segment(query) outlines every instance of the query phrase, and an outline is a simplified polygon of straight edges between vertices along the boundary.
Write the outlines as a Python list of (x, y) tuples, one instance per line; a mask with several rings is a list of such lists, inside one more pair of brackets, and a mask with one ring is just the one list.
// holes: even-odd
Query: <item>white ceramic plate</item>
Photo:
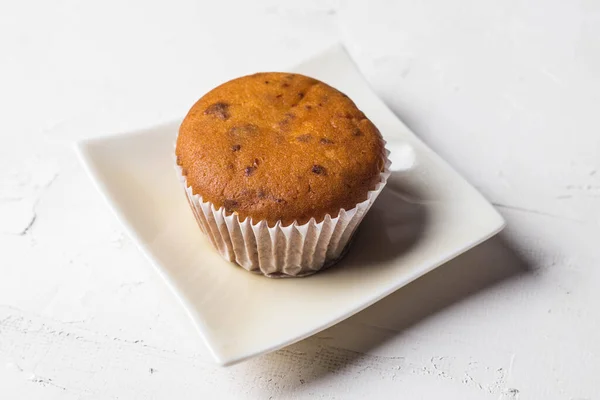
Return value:
[(296, 67), (295, 71), (321, 79), (349, 95), (382, 132), (392, 153), (392, 175), (387, 186), (363, 222), (347, 257), (335, 267), (308, 278), (274, 280), (251, 274), (225, 261), (214, 251), (197, 226), (173, 167), (173, 146), (180, 120), (145, 130), (78, 142), (79, 154), (96, 185), (129, 233), (182, 303), (219, 364), (227, 365), (283, 347), (314, 334), (354, 314), (500, 231), (504, 225), (503, 219), (479, 193), (409, 131), (370, 89), (342, 47), (336, 47)]

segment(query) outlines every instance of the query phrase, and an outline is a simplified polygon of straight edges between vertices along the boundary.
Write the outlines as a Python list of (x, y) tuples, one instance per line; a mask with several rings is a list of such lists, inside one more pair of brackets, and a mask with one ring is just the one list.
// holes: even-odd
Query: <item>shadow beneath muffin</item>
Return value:
[(361, 223), (350, 245), (347, 255), (330, 269), (346, 269), (355, 267), (379, 265), (405, 254), (415, 247), (426, 232), (428, 220), (428, 209), (416, 187), (410, 186), (408, 182), (398, 183), (398, 179), (393, 172), (391, 177), (367, 215)]
[[(376, 369), (382, 377), (388, 376), (391, 380), (403, 370), (420, 367), (407, 362), (410, 351), (420, 344), (408, 331), (428, 319), (445, 312), (464, 313), (471, 303), (479, 301), (486, 291), (497, 285), (515, 283), (518, 278), (528, 277), (533, 268), (529, 262), (520, 256), (511, 244), (500, 234), (479, 245), (411, 283), (356, 315), (314, 336), (278, 351), (250, 361), (252, 370), (260, 370), (276, 364), (288, 373), (277, 376), (278, 386), (284, 388), (282, 396), (314, 391), (326, 379), (341, 375), (359, 379), (364, 369)], [(378, 355), (378, 348), (387, 345), (384, 356)], [(452, 326), (448, 326), (447, 335)]]

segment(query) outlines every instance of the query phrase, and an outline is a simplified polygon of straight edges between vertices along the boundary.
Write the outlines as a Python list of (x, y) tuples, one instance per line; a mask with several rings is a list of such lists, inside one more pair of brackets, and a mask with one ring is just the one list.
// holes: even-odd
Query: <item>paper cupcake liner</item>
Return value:
[(327, 216), (319, 223), (313, 218), (301, 225), (294, 221), (291, 225), (283, 226), (279, 220), (273, 227), (269, 227), (266, 221), (252, 221), (250, 217), (241, 221), (235, 212), (229, 215), (223, 207), (216, 208), (213, 203), (206, 201), (198, 194), (194, 194), (182, 172), (182, 168), (176, 164), (177, 171), (196, 219), (202, 231), (206, 234), (213, 245), (226, 260), (236, 263), (248, 271), (264, 275), (270, 278), (307, 276), (334, 264), (342, 258), (356, 229), (384, 187), (390, 174), (389, 151), (386, 150), (385, 170), (380, 174), (380, 181), (373, 190), (369, 191), (367, 199), (349, 210), (341, 209), (337, 217)]

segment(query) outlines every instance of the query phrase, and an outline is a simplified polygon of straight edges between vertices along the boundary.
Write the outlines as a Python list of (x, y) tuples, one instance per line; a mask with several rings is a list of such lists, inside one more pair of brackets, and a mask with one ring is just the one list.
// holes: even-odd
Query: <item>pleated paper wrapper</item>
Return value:
[(342, 209), (336, 217), (327, 214), (322, 222), (316, 222), (314, 218), (303, 224), (294, 223), (284, 227), (279, 220), (272, 228), (264, 221), (252, 221), (248, 218), (241, 222), (236, 212), (228, 215), (223, 207), (217, 208), (210, 202), (204, 201), (200, 195), (194, 194), (179, 166), (176, 168), (195, 217), (201, 229), (208, 237), (213, 245), (226, 260), (236, 263), (248, 271), (274, 278), (308, 276), (334, 264), (342, 258), (356, 229), (384, 187), (390, 174), (390, 162), (386, 155), (384, 171), (380, 175), (380, 181), (373, 190), (368, 192), (368, 198), (349, 210)]

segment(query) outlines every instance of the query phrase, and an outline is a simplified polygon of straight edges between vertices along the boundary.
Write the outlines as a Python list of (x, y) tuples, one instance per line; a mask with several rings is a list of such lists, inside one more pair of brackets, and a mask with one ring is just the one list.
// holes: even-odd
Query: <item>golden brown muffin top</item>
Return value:
[(271, 227), (280, 219), (285, 226), (293, 222), (306, 223), (312, 216), (319, 222), (328, 214), (335, 218), (342, 208), (348, 210), (366, 199), (368, 191), (373, 189), (379, 181), (385, 158), (383, 140), (378, 130), (345, 94), (318, 80), (298, 74), (282, 73), (259, 73), (229, 81), (212, 90), (195, 103), (180, 126), (176, 149), (177, 161), (194, 193), (218, 207), (222, 206), (229, 212), (238, 212), (241, 221), (249, 216), (254, 223), (265, 219)]

